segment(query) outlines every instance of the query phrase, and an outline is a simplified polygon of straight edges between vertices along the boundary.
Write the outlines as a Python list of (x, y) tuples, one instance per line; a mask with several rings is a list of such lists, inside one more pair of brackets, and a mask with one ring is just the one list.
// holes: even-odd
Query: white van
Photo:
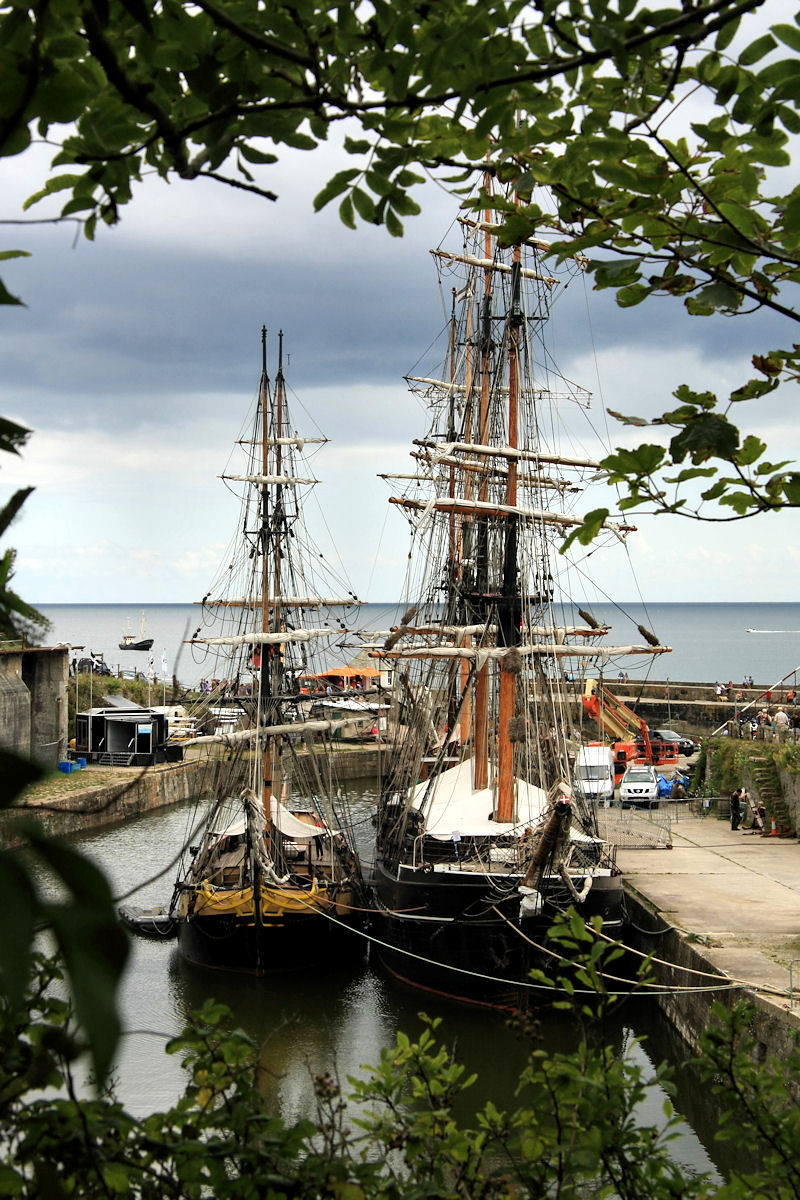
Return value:
[(576, 791), (586, 798), (594, 800), (606, 807), (610, 806), (614, 798), (614, 756), (611, 747), (605, 744), (597, 742), (588, 744), (580, 749), (576, 759), (574, 784)]

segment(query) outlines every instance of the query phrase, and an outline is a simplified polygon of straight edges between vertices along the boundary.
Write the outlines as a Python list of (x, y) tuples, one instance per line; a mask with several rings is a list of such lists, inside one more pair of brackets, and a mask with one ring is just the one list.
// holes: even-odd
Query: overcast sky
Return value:
[[(274, 204), (205, 182), (142, 185), (116, 230), (101, 229), (92, 244), (68, 227), (3, 228), (2, 245), (30, 250), (34, 257), (0, 264), (6, 286), (25, 300), (26, 307), (0, 309), (0, 413), (35, 430), (20, 461), (3, 455), (0, 493), (4, 499), (19, 485), (37, 486), (7, 540), (19, 550), (14, 586), (30, 602), (186, 602), (203, 596), (229, 541), (238, 512), (218, 478), (258, 384), (261, 327), (285, 330), (288, 383), (309, 414), (303, 433), (316, 421), (332, 442), (314, 464), (325, 490), (316, 489), (357, 593), (374, 601), (394, 599), (400, 591), (407, 549), (407, 524), (386, 502), (389, 491), (376, 472), (408, 470), (410, 440), (424, 433), (424, 416), (402, 382), (442, 325), (442, 303), (429, 248), (438, 244), (456, 214), (457, 202), (433, 184), (425, 188), (423, 215), (409, 221), (402, 241), (370, 227), (352, 233), (339, 224), (335, 209), (313, 215), (312, 196), (340, 164), (333, 150), (286, 156), (267, 181), (281, 196)], [(671, 405), (670, 394), (681, 381), (723, 393), (744, 378), (750, 353), (797, 340), (789, 325), (760, 318), (689, 320), (677, 301), (660, 300), (623, 312), (607, 293), (582, 293), (579, 283), (557, 308), (552, 325), (554, 356), (566, 375), (593, 391), (593, 419), (602, 428), (604, 407), (653, 415)], [(701, 525), (674, 517), (640, 518), (628, 551), (639, 583), (621, 583), (616, 568), (591, 559), (602, 589), (616, 600), (796, 600), (798, 592), (800, 514), (786, 513), (725, 526)], [(743, 429), (759, 433), (785, 457), (800, 457), (794, 392), (739, 417)], [(0, 218), (19, 217), (19, 202), (40, 184), (44, 167), (31, 155), (0, 161)], [(611, 445), (631, 444), (637, 437), (609, 420)]]

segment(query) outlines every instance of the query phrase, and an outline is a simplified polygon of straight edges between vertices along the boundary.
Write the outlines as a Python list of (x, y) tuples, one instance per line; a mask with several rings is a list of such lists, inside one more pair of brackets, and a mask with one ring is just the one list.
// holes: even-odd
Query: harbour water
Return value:
[[(612, 678), (623, 667), (633, 679), (665, 679), (704, 682), (741, 681), (746, 674), (767, 687), (800, 667), (800, 604), (730, 603), (711, 604), (670, 602), (645, 605), (590, 604), (595, 618), (612, 626), (615, 643), (643, 642), (636, 626), (641, 623), (656, 634), (662, 644), (672, 646), (672, 653), (652, 660), (609, 661), (605, 670)], [(127, 628), (138, 634), (144, 613), (146, 636), (155, 638), (152, 651), (154, 675), (160, 677), (164, 656), (169, 677), (175, 674), (184, 685), (195, 685), (210, 670), (203, 649), (185, 644), (202, 624), (202, 609), (194, 604), (130, 605), (38, 605), (52, 623), (46, 644), (66, 643), (75, 647), (77, 657), (90, 651), (101, 654), (112, 669), (147, 671), (147, 653), (120, 650), (118, 644)], [(400, 615), (395, 604), (368, 604), (359, 609), (357, 624), (361, 630), (388, 628)], [(348, 638), (349, 655), (357, 653), (354, 637)], [(748, 633), (748, 628), (767, 632)]]
[[(260, 1043), (269, 1106), (290, 1121), (314, 1114), (314, 1075), (325, 1070), (337, 1074), (343, 1084), (377, 1062), (382, 1048), (392, 1044), (398, 1029), (415, 1036), (421, 1029), (419, 1010), (442, 1017), (441, 1038), (478, 1077), (462, 1120), (490, 1098), (501, 1108), (512, 1107), (514, 1088), (529, 1041), (492, 1014), (449, 1006), (405, 990), (368, 964), (319, 977), (310, 962), (308, 972), (262, 980), (197, 969), (180, 960), (175, 943), (135, 939), (121, 997), (126, 1031), (116, 1070), (116, 1090), (124, 1105), (139, 1116), (166, 1106), (178, 1097), (184, 1081), (179, 1059), (165, 1053), (165, 1043), (181, 1029), (189, 1014), (211, 996), (231, 1006), (237, 1023)], [(621, 1053), (632, 1054), (645, 1069), (662, 1059), (673, 1063), (678, 1091), (676, 1107), (683, 1120), (671, 1153), (687, 1173), (727, 1171), (729, 1148), (714, 1141), (716, 1117), (711, 1098), (700, 1096), (688, 1051), (648, 1004), (631, 998), (607, 1024), (602, 1035)], [(107, 871), (118, 897), (136, 888), (131, 903), (150, 904), (168, 901), (176, 873), (173, 857), (187, 837), (197, 814), (192, 804), (163, 810), (74, 840)], [(553, 1011), (545, 995), (535, 1007), (542, 1040), (547, 1047), (568, 1049), (581, 1034), (573, 1018)], [(373, 780), (348, 785), (360, 847), (369, 855), (375, 794)], [(659, 1126), (663, 1120), (664, 1092), (651, 1087), (639, 1113), (642, 1120)], [(633, 1042), (640, 1034), (646, 1037), (644, 1050)]]

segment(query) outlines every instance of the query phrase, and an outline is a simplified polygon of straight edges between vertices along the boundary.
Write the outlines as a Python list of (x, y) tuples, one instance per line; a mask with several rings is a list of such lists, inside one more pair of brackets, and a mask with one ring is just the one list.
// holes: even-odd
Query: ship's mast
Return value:
[[(481, 390), (477, 441), (481, 444), (488, 443), (490, 400), (492, 344), (492, 278), (491, 261), (493, 250), (491, 233), (487, 227), (484, 237), (485, 258), (489, 264), (484, 270), (484, 282), (479, 329), (481, 372)], [(474, 732), (475, 757), (473, 786), (477, 791), (488, 787), (488, 717), (489, 671), (487, 662), (477, 671), (475, 691)], [(476, 573), (475, 584), (477, 593), (486, 596), (488, 589), (488, 520), (478, 521), (476, 543), (474, 547)], [(484, 501), (488, 498), (488, 481), (483, 478), (479, 490), (479, 500)], [(480, 617), (485, 620), (488, 600), (484, 597)], [(491, 221), (491, 210), (487, 209), (484, 216), (487, 224)], [(486, 184), (487, 195), (491, 187), (491, 180), (487, 175)]]
[[(498, 764), (497, 821), (510, 823), (514, 818), (514, 792), (513, 747), (510, 736), (510, 724), (515, 714), (517, 673), (509, 669), (510, 661), (504, 657), (500, 664), (500, 688), (498, 722)], [(519, 645), (521, 610), (520, 605), (517, 554), (518, 517), (510, 513), (506, 519), (505, 543), (503, 561), (502, 598), (498, 613), (499, 636), (497, 640), (507, 646)], [(518, 449), (519, 435), (518, 405), (519, 391), (519, 337), (522, 318), (520, 298), (520, 249), (518, 245), (513, 250), (510, 310), (507, 315), (509, 381), (508, 408), (508, 445), (513, 450)], [(518, 461), (512, 457), (509, 461), (506, 488), (506, 505), (516, 506)]]
[[(261, 522), (260, 537), (261, 559), (261, 633), (270, 633), (270, 557), (268, 551), (270, 544), (269, 488), (265, 481), (261, 486)], [(262, 342), (261, 409), (261, 457), (262, 475), (266, 481), (269, 474), (269, 379), (267, 371), (266, 326), (262, 326)], [(269, 847), (271, 820), (272, 770), (271, 739), (265, 737), (262, 761), (262, 801), (265, 817), (265, 836)], [(263, 645), (261, 649), (261, 677), (259, 723), (271, 714), (271, 701), (272, 685), (268, 645)]]
[[(455, 441), (457, 436), (455, 421), (456, 394), (455, 389), (457, 332), (456, 315), (456, 289), (452, 289), (449, 347), (449, 381), (448, 416), (447, 437), (448, 441)], [(454, 510), (448, 517), (448, 600), (452, 602), (458, 583), (460, 568), (460, 534), (461, 524)], [(453, 664), (451, 683), (449, 690), (450, 700), (447, 725), (448, 732), (452, 736), (457, 718), (457, 708), (455, 686), (455, 680), (459, 672), (458, 664)], [(448, 494), (451, 501), (456, 495), (456, 469), (454, 464), (449, 466), (448, 475)], [(449, 607), (448, 618), (453, 620), (454, 612)], [(462, 672), (465, 664), (461, 664)]]
[[(279, 353), (275, 395), (275, 473), (278, 478), (282, 475), (283, 459), (283, 446), (281, 440), (283, 436), (283, 417), (285, 394), (285, 383), (282, 364), (283, 331), (279, 330)], [(283, 490), (281, 484), (276, 484), (274, 521), (273, 576), (274, 582), (273, 595), (276, 599), (282, 594), (281, 581), (282, 555), (281, 537), (284, 517), (283, 504)], [(275, 631), (279, 628), (280, 617), (276, 604), (273, 611)]]
[[(464, 382), (464, 394), (465, 400), (463, 422), (463, 427), (469, 435), (472, 428), (473, 382), (473, 372), (474, 368), (472, 336), (473, 324), (473, 298), (468, 294), (466, 311), (465, 350), (466, 356)], [(472, 696), (470, 686), (470, 669), (465, 660), (461, 667), (461, 693), (464, 698), (461, 710), (460, 722), (462, 743), (467, 740), (471, 729), (473, 715)], [(460, 586), (464, 586), (464, 560), (470, 552), (474, 534), (462, 517), (459, 523), (459, 554), (458, 575)], [(468, 471), (462, 474), (464, 479), (463, 494), (466, 499), (471, 500), (473, 493), (473, 473)], [(461, 603), (460, 614), (465, 624), (469, 624), (470, 614)], [(471, 645), (471, 637), (466, 637), (465, 645)]]

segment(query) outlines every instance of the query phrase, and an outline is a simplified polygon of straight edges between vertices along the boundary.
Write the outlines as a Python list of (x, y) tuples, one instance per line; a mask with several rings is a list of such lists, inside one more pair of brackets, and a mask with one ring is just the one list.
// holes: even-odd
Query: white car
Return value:
[(627, 768), (620, 784), (619, 800), (622, 808), (635, 807), (656, 807), (659, 802), (659, 787), (656, 769), (651, 765), (640, 763), (634, 763)]

